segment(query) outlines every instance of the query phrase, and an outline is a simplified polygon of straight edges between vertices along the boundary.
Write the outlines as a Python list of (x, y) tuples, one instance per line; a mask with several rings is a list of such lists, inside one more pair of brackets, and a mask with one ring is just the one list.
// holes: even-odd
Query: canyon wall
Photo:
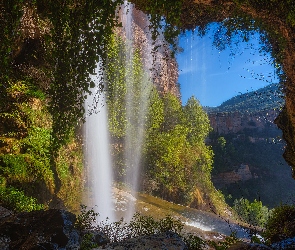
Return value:
[(163, 94), (169, 92), (180, 98), (180, 91), (178, 83), (178, 65), (176, 59), (171, 56), (171, 51), (168, 44), (161, 34), (155, 41), (153, 41), (151, 32), (149, 28), (150, 24), (147, 15), (141, 11), (136, 9), (133, 5), (129, 5), (129, 7), (122, 8), (119, 12), (120, 20), (123, 24), (123, 27), (129, 26), (125, 23), (131, 22), (131, 31), (123, 30), (125, 28), (119, 28), (118, 31), (125, 40), (128, 35), (132, 40), (134, 48), (139, 50), (141, 55), (142, 60), (145, 67), (150, 73), (150, 76), (159, 92)]
[(257, 129), (260, 131), (266, 128), (270, 128), (277, 129), (277, 127), (274, 123), (274, 121), (280, 112), (276, 110), (268, 110), (266, 111), (261, 111), (253, 113), (247, 112), (238, 112), (240, 111), (226, 113), (226, 112), (209, 113), (208, 115), (210, 120), (210, 123), (214, 131), (220, 133), (218, 134), (222, 134), (237, 133), (242, 131), (245, 129)]

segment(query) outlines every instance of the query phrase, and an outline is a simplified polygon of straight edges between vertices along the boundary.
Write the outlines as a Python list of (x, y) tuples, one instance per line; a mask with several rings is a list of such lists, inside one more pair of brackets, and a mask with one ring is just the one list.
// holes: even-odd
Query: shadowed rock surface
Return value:
[(59, 249), (63, 248), (70, 249), (79, 249), (79, 232), (73, 228), (76, 219), (75, 215), (69, 212), (62, 210), (57, 210), (53, 209), (45, 211), (36, 211), (28, 213), (26, 212), (14, 214), (8, 210), (1, 208), (0, 229), (0, 249)]

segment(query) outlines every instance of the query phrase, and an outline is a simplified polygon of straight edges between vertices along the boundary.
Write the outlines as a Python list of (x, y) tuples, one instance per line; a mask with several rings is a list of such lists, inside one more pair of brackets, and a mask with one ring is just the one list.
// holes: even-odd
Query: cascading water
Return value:
[[(126, 40), (125, 42), (126, 46), (126, 73), (125, 78), (127, 90), (126, 99), (126, 118), (127, 122), (125, 142), (125, 160), (126, 170), (125, 183), (128, 185), (133, 196), (138, 189), (139, 174), (142, 149), (142, 146), (144, 142), (144, 132), (145, 120), (148, 103), (148, 94), (151, 84), (147, 73), (143, 71), (141, 75), (139, 75), (134, 70), (134, 65), (135, 63), (133, 41), (134, 40), (132, 22), (133, 5), (125, 1), (124, 6), (122, 22), (124, 29)], [(130, 220), (135, 211), (134, 202), (128, 203), (125, 219)]]
[(112, 195), (112, 184), (113, 180), (112, 167), (112, 163), (110, 153), (110, 147), (108, 125), (106, 98), (104, 91), (99, 88), (101, 82), (103, 78), (100, 64), (98, 62), (96, 72), (98, 77), (94, 77), (92, 78), (96, 85), (93, 89), (91, 95), (88, 95), (85, 103), (86, 117), (86, 121), (84, 128), (85, 133), (84, 136), (85, 140), (84, 151), (86, 167), (88, 171), (87, 175), (88, 175), (87, 185), (89, 188), (89, 192), (90, 198), (88, 202), (100, 216), (99, 219), (104, 220), (108, 217), (110, 221), (114, 221)]
[[(100, 215), (100, 217), (103, 221), (107, 216), (112, 221), (114, 221), (114, 205), (112, 199), (112, 186), (113, 182), (111, 154), (111, 150), (109, 142), (108, 119), (107, 115), (106, 94), (99, 89), (103, 74), (98, 63), (96, 74), (102, 77), (94, 79), (96, 86), (93, 90), (92, 94), (88, 96), (86, 103), (87, 116), (85, 126), (85, 162), (88, 169), (88, 184), (90, 191), (90, 203)], [(132, 9), (133, 11), (133, 7), (129, 2), (125, 1), (121, 11), (122, 31), (125, 43), (125, 47), (121, 53), (125, 53), (125, 83), (127, 91), (125, 98), (127, 127), (126, 125), (125, 148), (125, 171), (126, 175), (124, 181), (129, 187), (133, 197), (138, 188), (139, 168), (144, 140), (144, 129), (148, 103), (149, 91), (152, 83), (149, 79), (149, 75), (144, 69), (140, 72), (135, 72), (134, 68), (136, 63), (140, 63), (134, 54)], [(131, 219), (135, 211), (135, 200), (134, 197), (127, 205), (124, 217), (127, 220)], [(116, 98), (122, 98), (121, 95)]]

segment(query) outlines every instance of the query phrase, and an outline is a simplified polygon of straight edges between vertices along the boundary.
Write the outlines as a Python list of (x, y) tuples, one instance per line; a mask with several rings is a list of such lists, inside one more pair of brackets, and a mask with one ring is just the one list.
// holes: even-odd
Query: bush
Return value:
[(186, 244), (188, 250), (206, 249), (209, 247), (219, 250), (223, 250), (227, 248), (238, 241), (238, 239), (235, 232), (225, 238), (224, 241), (216, 242), (210, 240), (206, 241), (195, 234), (186, 232), (183, 230), (184, 224), (178, 219), (176, 219), (168, 215), (164, 218), (157, 220), (150, 216), (143, 216), (138, 213), (135, 214), (129, 223), (123, 221), (123, 217), (119, 222), (112, 222), (106, 221), (98, 223), (96, 218), (98, 214), (92, 209), (88, 210), (86, 206), (82, 205), (81, 208), (81, 214), (77, 216), (76, 228), (82, 231), (82, 240), (86, 242), (88, 246), (92, 246), (92, 239), (91, 232), (98, 231), (103, 233), (110, 242), (118, 242), (127, 239), (139, 236), (158, 234), (170, 231), (178, 234)]
[(265, 227), (265, 225), (268, 219), (270, 213), (267, 207), (262, 205), (261, 201), (254, 200), (254, 202), (249, 202), (249, 200), (242, 198), (238, 200), (237, 199), (234, 201), (234, 205), (233, 207), (234, 209), (240, 217), (241, 220), (253, 226)]
[(284, 239), (295, 237), (295, 206), (293, 205), (281, 205), (273, 210), (272, 214), (269, 219), (266, 225), (266, 229), (264, 233), (264, 236), (269, 244), (270, 243), (278, 242)]

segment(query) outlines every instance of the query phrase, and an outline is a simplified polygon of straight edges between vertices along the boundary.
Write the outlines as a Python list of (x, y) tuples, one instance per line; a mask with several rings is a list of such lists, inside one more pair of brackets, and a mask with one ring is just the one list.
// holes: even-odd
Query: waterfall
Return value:
[[(144, 67), (140, 77), (134, 70), (135, 59), (134, 48), (133, 5), (125, 1), (122, 21), (126, 38), (126, 74), (125, 79), (127, 88), (126, 101), (126, 118), (127, 122), (125, 142), (125, 159), (126, 171), (125, 182), (129, 188), (133, 197), (136, 197), (136, 191), (138, 191), (138, 186), (140, 178), (140, 167), (141, 163), (142, 147), (144, 143), (144, 138), (145, 124), (148, 104), (148, 100), (151, 83), (148, 71)], [(135, 211), (134, 201), (128, 204), (125, 219), (130, 220)]]
[[(146, 118), (149, 98), (149, 93), (151, 89), (152, 83), (150, 79), (150, 73), (147, 69), (148, 64), (141, 61), (138, 54), (135, 53), (134, 40), (133, 5), (125, 1), (122, 7), (121, 16), (122, 27), (121, 34), (124, 40), (125, 47), (121, 53), (125, 59), (125, 75), (123, 76), (127, 90), (125, 96), (120, 93), (116, 93), (117, 98), (124, 98), (126, 107), (126, 116), (125, 118), (127, 122), (125, 134), (124, 148), (125, 170), (124, 182), (129, 188), (131, 195), (131, 201), (127, 202), (124, 217), (127, 221), (130, 220), (135, 212), (136, 191), (138, 191), (138, 185), (140, 169), (142, 149), (145, 135), (144, 136)], [(113, 169), (111, 157), (111, 149), (109, 140), (108, 117), (106, 100), (107, 96), (105, 92), (99, 89), (100, 84), (103, 79), (103, 73), (100, 68), (100, 63), (98, 63), (96, 74), (101, 77), (93, 78), (96, 85), (91, 95), (88, 95), (86, 102), (86, 109), (88, 114), (86, 118), (85, 129), (85, 164), (88, 170), (88, 186), (90, 190), (90, 197), (89, 202), (99, 214), (102, 221), (107, 217), (113, 222), (116, 215), (113, 215), (114, 207), (112, 199)], [(143, 51), (141, 55), (150, 63), (152, 61), (151, 54)], [(139, 72), (134, 69), (141, 63), (143, 68)], [(105, 86), (104, 90), (108, 89)]]
[(101, 66), (98, 62), (96, 72), (98, 77), (92, 77), (92, 78), (96, 85), (92, 90), (92, 94), (87, 96), (87, 99), (85, 103), (86, 117), (86, 121), (84, 127), (84, 133), (85, 143), (84, 147), (85, 163), (88, 177), (87, 184), (90, 198), (88, 202), (100, 216), (99, 219), (104, 220), (108, 217), (110, 221), (114, 221), (112, 195), (112, 184), (113, 180), (112, 167), (112, 163), (110, 153), (110, 144), (109, 137), (106, 98), (105, 92), (99, 88), (99, 84), (102, 80)]

